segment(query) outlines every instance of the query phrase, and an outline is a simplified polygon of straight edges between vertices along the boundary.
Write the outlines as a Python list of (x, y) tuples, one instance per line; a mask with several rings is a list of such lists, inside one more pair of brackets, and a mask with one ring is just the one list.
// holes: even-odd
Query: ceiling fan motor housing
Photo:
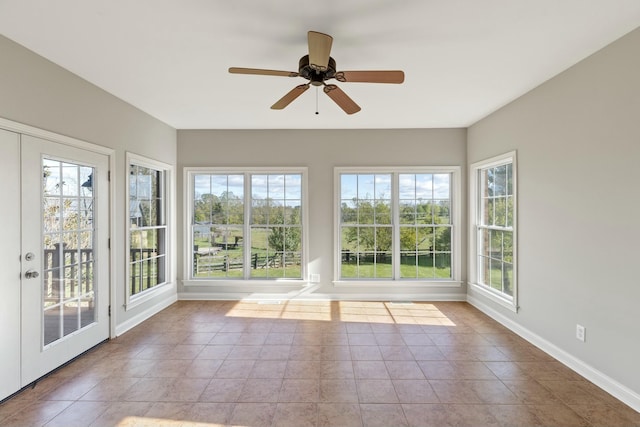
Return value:
[(326, 70), (321, 70), (309, 64), (309, 55), (304, 55), (299, 61), (299, 75), (304, 78), (310, 81), (311, 84), (315, 86), (320, 86), (324, 84), (324, 81), (335, 77), (336, 71), (336, 63), (334, 59), (330, 57), (327, 65)]

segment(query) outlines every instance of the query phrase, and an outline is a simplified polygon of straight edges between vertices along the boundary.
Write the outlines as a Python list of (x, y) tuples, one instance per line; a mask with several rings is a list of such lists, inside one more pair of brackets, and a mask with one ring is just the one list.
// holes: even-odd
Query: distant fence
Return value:
[[(391, 264), (392, 260), (392, 256), (391, 252), (378, 252), (374, 253), (370, 252), (354, 252), (346, 250), (342, 252), (342, 263), (351, 264), (371, 264), (376, 263)], [(416, 265), (416, 258), (417, 260), (417, 265), (422, 266), (429, 267), (434, 265), (434, 252), (420, 253), (412, 252), (414, 253), (400, 253), (400, 264), (405, 265)], [(449, 264), (444, 257), (436, 257), (435, 261), (436, 267), (447, 267)], [(436, 253), (439, 254), (449, 254), (448, 252)]]
[[(242, 269), (244, 265), (243, 258), (231, 257), (227, 255), (199, 253), (195, 250), (194, 253), (194, 274), (197, 275), (201, 273), (216, 271), (229, 271), (235, 269)], [(282, 257), (278, 254), (274, 256), (261, 255), (255, 253), (251, 255), (250, 265), (252, 269), (267, 268), (277, 268), (282, 267)], [(292, 265), (300, 264), (300, 257), (289, 256), (285, 256), (285, 265)]]

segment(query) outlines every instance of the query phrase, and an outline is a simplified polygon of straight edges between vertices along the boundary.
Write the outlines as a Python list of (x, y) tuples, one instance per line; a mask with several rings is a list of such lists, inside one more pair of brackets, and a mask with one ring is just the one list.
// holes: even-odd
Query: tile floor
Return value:
[(0, 405), (0, 425), (5, 426), (236, 426), (463, 426), (640, 426), (639, 414), (467, 304), (450, 302), (402, 304), (375, 302), (291, 302), (279, 304), (261, 304), (256, 302), (180, 301), (125, 334), (102, 345), (41, 380), (34, 389), (28, 389)]

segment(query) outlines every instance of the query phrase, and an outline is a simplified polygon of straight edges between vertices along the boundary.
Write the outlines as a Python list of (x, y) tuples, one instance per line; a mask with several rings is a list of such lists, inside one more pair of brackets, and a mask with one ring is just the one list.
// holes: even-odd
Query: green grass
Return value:
[[(345, 279), (350, 278), (386, 278), (390, 279), (392, 276), (392, 268), (391, 264), (383, 263), (376, 264), (368, 263), (357, 265), (353, 263), (342, 263), (341, 268), (341, 278)], [(404, 279), (446, 279), (451, 277), (451, 270), (449, 267), (443, 268), (438, 268), (431, 266), (426, 266), (404, 265), (400, 265), (400, 277)]]

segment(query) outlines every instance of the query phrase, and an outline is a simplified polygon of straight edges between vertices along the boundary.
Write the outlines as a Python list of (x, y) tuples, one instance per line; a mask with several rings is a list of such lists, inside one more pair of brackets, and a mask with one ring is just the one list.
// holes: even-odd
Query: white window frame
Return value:
[[(481, 295), (494, 302), (514, 312), (518, 312), (518, 296), (517, 227), (518, 194), (517, 181), (517, 165), (516, 150), (471, 164), (469, 171), (469, 208), (469, 270), (468, 274), (470, 295), (476, 294)], [(481, 203), (480, 198), (481, 192), (480, 187), (481, 183), (480, 174), (483, 170), (507, 164), (512, 164), (513, 210), (513, 224), (511, 228), (513, 241), (513, 297), (491, 288), (489, 285), (481, 283), (480, 270), (478, 259), (480, 251), (480, 240), (478, 236), (480, 229)]]
[[(194, 202), (193, 198), (194, 192), (194, 181), (193, 176), (199, 174), (241, 174), (245, 175), (244, 184), (244, 236), (250, 236), (251, 192), (251, 175), (280, 174), (300, 174), (302, 179), (302, 215), (301, 222), (302, 238), (301, 249), (302, 253), (301, 260), (301, 278), (231, 278), (227, 277), (215, 278), (197, 278), (193, 276), (193, 250), (184, 250), (183, 286), (220, 286), (265, 285), (284, 284), (302, 285), (309, 283), (308, 270), (308, 206), (307, 185), (308, 167), (302, 167), (185, 167), (183, 171), (184, 197), (184, 213), (183, 227), (185, 248), (193, 248), (194, 244), (191, 230)], [(249, 265), (250, 253), (245, 253), (245, 265)]]
[[(173, 166), (135, 153), (126, 152), (125, 213), (126, 242), (125, 259), (125, 310), (129, 310), (162, 293), (170, 291), (175, 287), (174, 273), (175, 269), (175, 243), (175, 176)], [(131, 264), (129, 256), (131, 248), (131, 230), (129, 218), (130, 212), (130, 176), (129, 171), (132, 164), (163, 172), (164, 177), (163, 190), (164, 194), (165, 238), (165, 281), (134, 295), (131, 294), (130, 283)]]
[[(448, 166), (384, 167), (377, 166), (373, 167), (334, 167), (334, 277), (333, 284), (337, 287), (343, 286), (348, 287), (368, 286), (381, 287), (393, 286), (428, 287), (460, 287), (462, 283), (461, 274), (461, 256), (462, 252), (461, 231), (461, 168), (457, 166)], [(451, 174), (450, 188), (451, 242), (451, 278), (443, 279), (427, 279), (399, 278), (400, 247), (398, 179), (400, 174)], [(392, 253), (395, 279), (354, 278), (340, 278), (342, 257), (341, 248), (341, 174), (392, 174)]]

